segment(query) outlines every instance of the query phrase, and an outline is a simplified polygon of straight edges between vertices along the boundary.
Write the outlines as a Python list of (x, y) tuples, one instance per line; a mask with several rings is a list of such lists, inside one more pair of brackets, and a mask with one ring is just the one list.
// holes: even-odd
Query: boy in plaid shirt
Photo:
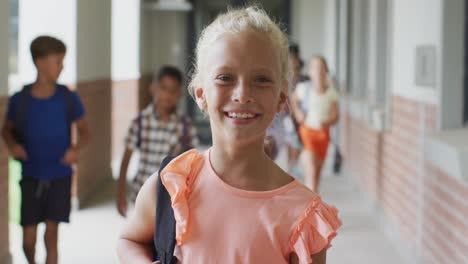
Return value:
[(132, 155), (133, 151), (140, 151), (140, 157), (137, 174), (131, 185), (131, 200), (135, 201), (138, 192), (148, 177), (158, 170), (163, 159), (167, 156), (173, 156), (198, 145), (198, 140), (195, 128), (187, 117), (176, 113), (177, 105), (182, 94), (182, 87), (183, 79), (182, 74), (177, 68), (170, 66), (163, 66), (149, 87), (153, 97), (152, 103), (142, 110), (136, 119), (134, 119), (129, 129), (126, 139), (126, 147), (120, 169), (117, 197), (117, 207), (120, 214), (125, 217), (127, 212), (126, 187), (126, 177), (128, 165)]

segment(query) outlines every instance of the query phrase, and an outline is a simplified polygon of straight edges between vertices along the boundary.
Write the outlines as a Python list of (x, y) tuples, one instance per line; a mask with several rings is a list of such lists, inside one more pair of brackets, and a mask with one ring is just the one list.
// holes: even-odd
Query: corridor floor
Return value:
[[(405, 263), (394, 247), (379, 228), (377, 221), (368, 207), (366, 202), (348, 176), (334, 176), (327, 172), (323, 179), (321, 192), (323, 200), (338, 207), (344, 224), (339, 231), (338, 235), (333, 242), (333, 246), (328, 252), (328, 263), (334, 264), (343, 263), (349, 264), (376, 263), (382, 264)], [(92, 201), (87, 208), (72, 213), (71, 224), (60, 226), (61, 238), (59, 242), (60, 263), (70, 264), (81, 263), (117, 263), (115, 251), (116, 239), (123, 220), (116, 212), (114, 202), (114, 186), (108, 186), (98, 195)], [(10, 227), (11, 247), (14, 263), (26, 263), (21, 248), (21, 228), (13, 223)], [(44, 244), (39, 234), (43, 234), (43, 226), (40, 226), (38, 236), (37, 259), (39, 264), (44, 263)]]

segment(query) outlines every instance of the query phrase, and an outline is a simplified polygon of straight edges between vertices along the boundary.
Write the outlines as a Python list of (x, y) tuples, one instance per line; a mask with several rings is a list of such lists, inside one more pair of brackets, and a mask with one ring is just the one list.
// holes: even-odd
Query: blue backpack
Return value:
[[(24, 140), (27, 121), (28, 102), (31, 95), (32, 84), (24, 86), (18, 94), (18, 100), (14, 110), (15, 114), (13, 122), (14, 124), (14, 128), (13, 135), (17, 143), (24, 144)], [(69, 90), (67, 86), (58, 84), (56, 88), (58, 93), (63, 97), (65, 103), (66, 119), (68, 129), (69, 137), (70, 138), (71, 129), (71, 125), (73, 121), (74, 104), (73, 93)]]

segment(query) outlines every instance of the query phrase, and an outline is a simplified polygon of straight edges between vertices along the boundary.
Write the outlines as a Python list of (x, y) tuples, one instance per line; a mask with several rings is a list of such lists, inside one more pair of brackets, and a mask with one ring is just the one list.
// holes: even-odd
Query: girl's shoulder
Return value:
[(292, 194), (304, 200), (298, 201), (297, 208), (300, 212), (296, 212), (298, 216), (295, 222), (292, 233), (290, 237), (289, 244), (290, 249), (298, 255), (301, 263), (311, 263), (311, 256), (331, 246), (331, 241), (337, 234), (337, 230), (342, 224), (342, 223), (338, 216), (338, 211), (335, 207), (328, 204), (322, 200), (320, 196), (316, 194), (302, 184), (298, 184), (294, 189)]
[(204, 164), (204, 159), (203, 154), (201, 154), (195, 149), (191, 149), (172, 159), (161, 172), (160, 175), (161, 181), (171, 198), (174, 214), (177, 215), (176, 220), (176, 240), (178, 243), (184, 239), (187, 233), (188, 223), (185, 219), (189, 219), (189, 205), (188, 201), (193, 189), (193, 184)]
[(282, 210), (288, 210), (290, 215), (296, 217), (296, 220), (300, 218), (311, 213), (313, 209), (320, 209), (321, 205), (325, 204), (322, 200), (320, 196), (311, 190), (303, 184), (297, 180), (293, 180), (295, 181), (292, 188), (275, 199), (287, 201), (283, 206), (286, 207)]
[(195, 149), (192, 149), (185, 152), (171, 160), (169, 164), (162, 170), (160, 174), (161, 180), (164, 185), (170, 194), (181, 191), (181, 189), (187, 189), (183, 191), (189, 191), (195, 179), (198, 175), (204, 163), (204, 156)]

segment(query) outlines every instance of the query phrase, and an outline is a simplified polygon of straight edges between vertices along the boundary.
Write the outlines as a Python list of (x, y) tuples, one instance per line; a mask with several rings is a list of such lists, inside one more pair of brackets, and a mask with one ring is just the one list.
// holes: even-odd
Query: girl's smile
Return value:
[(224, 112), (226, 118), (227, 118), (232, 122), (237, 125), (245, 125), (250, 124), (258, 120), (261, 115), (261, 114), (256, 112), (247, 110), (238, 109), (236, 110), (232, 110)]
[(202, 66), (205, 73), (202, 77), (201, 87), (195, 90), (196, 97), (205, 100), (206, 104), (205, 110), (209, 113), (214, 138), (219, 137), (220, 141), (252, 142), (252, 140), (263, 140), (264, 134), (284, 100), (285, 96), (282, 90), (281, 72), (279, 60), (275, 47), (265, 34), (258, 34), (254, 32), (248, 31), (236, 34), (226, 34), (214, 41), (210, 47), (210, 53), (204, 58)]

